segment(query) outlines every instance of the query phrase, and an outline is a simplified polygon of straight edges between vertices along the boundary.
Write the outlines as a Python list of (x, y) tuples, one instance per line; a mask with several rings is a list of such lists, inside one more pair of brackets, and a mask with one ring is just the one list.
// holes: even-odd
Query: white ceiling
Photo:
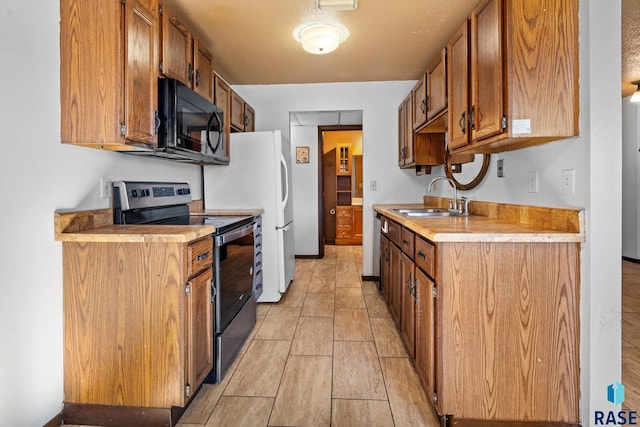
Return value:
[[(316, 9), (316, 0), (164, 0), (192, 29), (214, 54), (215, 70), (233, 85), (406, 80), (416, 80), (475, 6), (478, 0), (360, 0), (356, 11), (323, 12)], [(629, 95), (636, 88), (629, 82), (640, 79), (640, 0), (622, 0), (622, 65), (621, 88), (623, 96)], [(293, 29), (300, 24), (321, 18), (340, 22), (349, 28), (351, 35), (336, 51), (325, 55), (313, 55), (305, 52), (292, 37)]]

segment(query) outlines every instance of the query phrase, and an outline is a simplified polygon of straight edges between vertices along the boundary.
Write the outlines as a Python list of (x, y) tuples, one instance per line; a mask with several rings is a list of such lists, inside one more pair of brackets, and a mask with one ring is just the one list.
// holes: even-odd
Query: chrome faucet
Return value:
[(435, 178), (434, 178), (429, 184), (427, 188), (427, 192), (430, 192), (432, 187), (435, 182), (441, 180), (445, 180), (449, 182), (453, 188), (454, 192), (453, 200), (453, 204), (452, 208), (454, 211), (458, 211), (457, 200), (457, 187), (454, 181), (451, 179), (445, 176), (439, 176)]

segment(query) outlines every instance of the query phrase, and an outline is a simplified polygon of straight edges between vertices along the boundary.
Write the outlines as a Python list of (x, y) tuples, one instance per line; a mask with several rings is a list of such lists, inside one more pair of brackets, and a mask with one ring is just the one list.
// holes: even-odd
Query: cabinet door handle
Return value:
[(381, 228), (381, 231), (385, 234), (387, 234), (389, 230), (388, 229), (388, 224), (386, 220), (385, 220)]
[(193, 78), (193, 67), (191, 63), (189, 63), (188, 66), (188, 81), (191, 82)]
[(424, 115), (426, 112), (426, 97), (422, 100), (421, 105), (421, 110)]
[(159, 134), (158, 133), (161, 123), (158, 112), (156, 109), (154, 112), (154, 130), (155, 134)]
[(475, 130), (476, 129), (475, 116), (475, 105), (472, 105), (470, 110), (469, 115), (470, 126), (471, 130)]
[(195, 84), (197, 88), (198, 86), (199, 88), (201, 79), (199, 70), (196, 70), (195, 73)]
[(421, 257), (421, 259), (426, 261), (426, 255), (423, 253), (419, 251), (417, 255), (420, 259)]
[(463, 135), (466, 133), (465, 118), (465, 112), (462, 112), (459, 122), (459, 124), (461, 131)]

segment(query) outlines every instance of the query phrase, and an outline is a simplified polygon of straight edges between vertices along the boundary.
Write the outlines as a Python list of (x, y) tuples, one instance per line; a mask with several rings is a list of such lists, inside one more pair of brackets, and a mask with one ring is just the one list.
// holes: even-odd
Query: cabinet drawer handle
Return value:
[(209, 257), (210, 256), (210, 252), (208, 251), (201, 254), (197, 255), (196, 260), (199, 261), (203, 260)]
[(402, 242), (403, 245), (408, 247), (409, 246), (409, 242), (408, 241), (403, 239)]
[(427, 261), (426, 260), (426, 255), (423, 253), (422, 252), (418, 252), (417, 256), (423, 260)]

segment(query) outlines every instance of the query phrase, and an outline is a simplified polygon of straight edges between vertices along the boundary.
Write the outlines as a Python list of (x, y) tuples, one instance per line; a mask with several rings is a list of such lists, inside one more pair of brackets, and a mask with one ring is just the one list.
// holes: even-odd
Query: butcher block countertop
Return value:
[(408, 217), (393, 211), (392, 209), (433, 207), (440, 208), (448, 206), (449, 199), (425, 196), (423, 204), (402, 204), (374, 205), (373, 210), (413, 231), (419, 235), (433, 242), (583, 242), (585, 237), (584, 224), (584, 211), (577, 209), (550, 208), (533, 206), (502, 204), (490, 202), (470, 201), (469, 208), (471, 216), (433, 217)]
[[(58, 211), (54, 213), (55, 240), (65, 242), (154, 242), (173, 242), (177, 243), (193, 241), (212, 234), (216, 231), (216, 227), (212, 225), (117, 225), (113, 224), (113, 209), (100, 209), (98, 210), (74, 211)], [(218, 215), (248, 215), (255, 216), (263, 213), (262, 209), (243, 209), (233, 210), (216, 210), (191, 211), (191, 215), (213, 216)]]

